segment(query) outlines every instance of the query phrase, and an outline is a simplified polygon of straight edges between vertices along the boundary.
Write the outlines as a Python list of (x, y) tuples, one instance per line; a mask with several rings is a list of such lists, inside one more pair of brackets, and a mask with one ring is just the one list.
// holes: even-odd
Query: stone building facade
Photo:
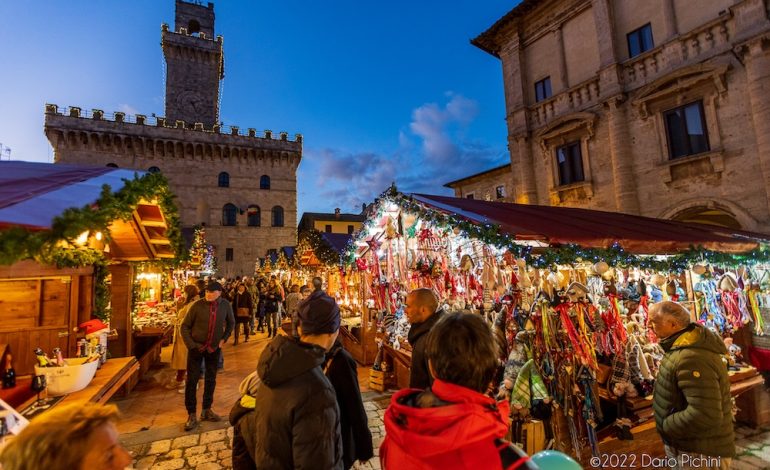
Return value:
[(500, 202), (514, 202), (513, 193), (512, 175), (510, 162), (506, 164), (472, 175), (447, 183), (443, 186), (453, 189), (455, 197), (462, 198), (477, 199)]
[(302, 137), (298, 133), (292, 141), (284, 131), (275, 136), (271, 131), (242, 130), (235, 126), (225, 127), (219, 123), (219, 81), (223, 76), (222, 36), (214, 37), (214, 20), (213, 5), (204, 6), (176, 0), (176, 24), (172, 32), (167, 25), (162, 25), (162, 43), (167, 65), (165, 117), (129, 116), (119, 112), (109, 115), (100, 110), (86, 112), (76, 107), (63, 109), (49, 103), (45, 111), (45, 132), (54, 150), (55, 163), (103, 165), (163, 172), (176, 196), (183, 228), (205, 223), (207, 240), (215, 247), (219, 274), (226, 276), (253, 274), (256, 260), (265, 256), (267, 250), (296, 245), (297, 208), (296, 171), (302, 157)]
[(525, 0), (471, 42), (501, 60), (504, 79), (509, 148), (511, 156), (513, 196), (516, 203), (564, 205), (770, 231), (770, 21), (768, 0)]

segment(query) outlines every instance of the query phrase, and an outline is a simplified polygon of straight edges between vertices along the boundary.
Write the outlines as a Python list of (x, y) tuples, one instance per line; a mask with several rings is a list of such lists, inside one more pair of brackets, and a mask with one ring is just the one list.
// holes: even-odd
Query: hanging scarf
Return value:
[(764, 322), (759, 305), (760, 300), (759, 296), (761, 291), (754, 289), (750, 289), (747, 293), (752, 314), (753, 318), (754, 326), (754, 333), (757, 335), (764, 335)]
[(537, 370), (533, 359), (529, 359), (522, 367), (517, 377), (511, 393), (510, 402), (512, 406), (519, 406), (525, 409), (531, 409), (534, 400), (543, 400), (548, 398), (548, 392), (544, 382)]

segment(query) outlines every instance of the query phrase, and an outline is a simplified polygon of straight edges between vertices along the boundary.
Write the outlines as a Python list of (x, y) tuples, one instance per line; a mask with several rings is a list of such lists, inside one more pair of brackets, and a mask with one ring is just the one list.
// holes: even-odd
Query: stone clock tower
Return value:
[(166, 83), (165, 116), (169, 122), (184, 121), (190, 126), (199, 121), (208, 129), (219, 122), (219, 89), (220, 81), (224, 76), (223, 36), (214, 37), (214, 4), (209, 2), (207, 6), (176, 0), (176, 10), (174, 30), (170, 31), (165, 25), (162, 31), (162, 48), (166, 63)]
[(297, 205), (296, 171), (302, 159), (302, 135), (296, 134), (292, 140), (288, 133), (226, 125), (219, 122), (219, 85), (223, 77), (223, 38), (214, 34), (214, 4), (176, 0), (175, 26), (161, 25), (162, 47), (166, 63), (166, 93), (165, 116), (127, 115), (121, 112), (108, 113), (96, 108), (90, 111), (75, 107), (61, 108), (54, 104), (47, 104), (45, 110), (45, 132), (53, 148), (55, 163), (101, 165), (161, 172), (166, 176), (175, 195), (183, 230), (205, 223), (207, 242), (214, 246), (219, 276), (253, 275), (256, 261), (270, 251), (296, 245)]

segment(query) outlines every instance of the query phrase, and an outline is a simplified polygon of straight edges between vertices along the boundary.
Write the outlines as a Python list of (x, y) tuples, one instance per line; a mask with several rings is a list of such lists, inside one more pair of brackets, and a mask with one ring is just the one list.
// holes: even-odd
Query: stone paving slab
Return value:
[[(195, 432), (189, 433), (182, 430), (181, 424), (167, 427), (123, 435), (121, 441), (135, 459), (133, 468), (137, 470), (164, 470), (179, 469), (216, 470), (232, 468), (232, 447), (233, 429), (225, 422), (218, 423), (205, 423), (216, 427), (201, 427)], [(368, 392), (363, 394), (371, 431), (375, 448), (375, 457), (368, 462), (358, 462), (353, 468), (357, 470), (381, 470), (378, 455), (380, 445), (384, 436), (384, 429), (382, 418), (389, 401), (390, 394), (383, 394)]]
[[(216, 427), (202, 427), (193, 433), (185, 433), (181, 431), (181, 425), (174, 426), (175, 433), (163, 428), (159, 430), (135, 433), (121, 437), (121, 441), (135, 457), (134, 469), (139, 470), (150, 469), (154, 470), (177, 469), (213, 470), (232, 469), (231, 451), (233, 428), (224, 423), (206, 423)], [(734, 470), (751, 470), (770, 469), (770, 427), (755, 429), (738, 426), (736, 430), (736, 443), (737, 455), (730, 467)], [(376, 455), (369, 461), (355, 464), (353, 470), (381, 470), (379, 459), (379, 448), (385, 435), (383, 417), (389, 402), (390, 394), (381, 394), (374, 392), (368, 392), (363, 395)], [(157, 436), (157, 440), (147, 440)]]

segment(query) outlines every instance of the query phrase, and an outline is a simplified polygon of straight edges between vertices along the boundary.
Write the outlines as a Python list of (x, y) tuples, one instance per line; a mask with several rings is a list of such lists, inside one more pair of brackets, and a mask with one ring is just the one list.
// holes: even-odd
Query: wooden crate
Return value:
[(378, 371), (370, 368), (369, 377), (369, 387), (373, 390), (383, 392), (385, 389), (385, 373), (382, 371)]
[(542, 421), (534, 420), (522, 425), (522, 439), (525, 451), (528, 455), (532, 455), (544, 449), (546, 442), (544, 425)]

